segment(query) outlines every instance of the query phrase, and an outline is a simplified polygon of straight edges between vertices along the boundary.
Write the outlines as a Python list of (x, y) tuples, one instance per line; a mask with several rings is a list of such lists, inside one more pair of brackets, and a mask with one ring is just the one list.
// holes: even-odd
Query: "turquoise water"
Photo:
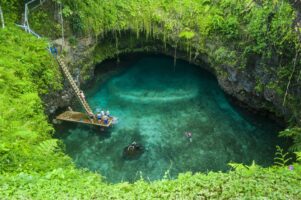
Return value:
[[(176, 177), (179, 173), (189, 171), (195, 172), (224, 171), (230, 169), (227, 165), (230, 161), (250, 164), (254, 159), (257, 164), (265, 166), (272, 164), (275, 150), (275, 145), (284, 143), (276, 137), (279, 126), (275, 123), (259, 116), (249, 114), (230, 104), (214, 77), (208, 72), (186, 62), (180, 60), (174, 68), (172, 58), (160, 56), (142, 56), (125, 69), (104, 82), (97, 81), (86, 92), (87, 99), (93, 109), (109, 109), (112, 115), (118, 117), (119, 123), (110, 129), (102, 131), (98, 128), (70, 123), (64, 123), (56, 128), (57, 132), (66, 144), (66, 151), (74, 160), (77, 166), (96, 171), (105, 177), (109, 182), (134, 181), (142, 176), (148, 180), (161, 179), (167, 171), (170, 178)], [(146, 149), (141, 156), (134, 159), (127, 159), (123, 157), (123, 149), (134, 140)], [(185, 132), (192, 132), (192, 142), (185, 136)]]

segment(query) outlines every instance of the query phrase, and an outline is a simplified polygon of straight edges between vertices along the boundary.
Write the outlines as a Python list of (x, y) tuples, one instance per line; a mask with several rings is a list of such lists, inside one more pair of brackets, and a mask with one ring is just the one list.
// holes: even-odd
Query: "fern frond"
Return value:
[(276, 150), (275, 154), (274, 163), (276, 165), (282, 166), (286, 166), (292, 158), (289, 157), (289, 153), (287, 152), (284, 153), (282, 148), (278, 146), (276, 146)]
[(48, 139), (50, 140), (46, 140), (40, 143), (36, 149), (36, 153), (43, 155), (48, 155), (54, 152), (55, 152), (56, 149), (58, 149), (58, 142), (57, 144), (58, 140), (56, 139)]
[(243, 164), (239, 163), (238, 163), (229, 163), (227, 164), (235, 170), (249, 169)]
[(284, 161), (285, 160), (281, 157), (278, 157), (274, 158), (274, 160)]
[(287, 152), (283, 154), (283, 158), (284, 157), (288, 156), (289, 153)]
[(276, 152), (275, 155), (278, 155), (282, 157), (283, 153), (282, 155), (282, 152)]
[(282, 167), (285, 165), (281, 162), (274, 162), (274, 164)]
[(285, 165), (286, 164), (291, 160), (293, 159), (290, 158), (288, 158), (284, 160)]

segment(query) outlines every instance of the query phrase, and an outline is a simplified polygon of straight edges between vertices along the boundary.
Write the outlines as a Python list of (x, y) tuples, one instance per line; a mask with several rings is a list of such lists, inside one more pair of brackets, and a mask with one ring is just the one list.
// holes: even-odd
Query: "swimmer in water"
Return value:
[(134, 151), (137, 145), (138, 144), (134, 141), (133, 140), (132, 145), (131, 143), (128, 147), (128, 151)]
[(192, 133), (190, 132), (185, 132), (186, 137), (188, 138), (191, 143), (192, 141)]

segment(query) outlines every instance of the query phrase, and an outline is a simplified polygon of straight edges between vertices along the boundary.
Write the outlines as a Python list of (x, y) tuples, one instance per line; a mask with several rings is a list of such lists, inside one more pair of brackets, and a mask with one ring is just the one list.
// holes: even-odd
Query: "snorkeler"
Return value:
[(128, 151), (132, 151), (135, 150), (136, 146), (137, 148), (137, 144), (134, 140), (128, 147)]

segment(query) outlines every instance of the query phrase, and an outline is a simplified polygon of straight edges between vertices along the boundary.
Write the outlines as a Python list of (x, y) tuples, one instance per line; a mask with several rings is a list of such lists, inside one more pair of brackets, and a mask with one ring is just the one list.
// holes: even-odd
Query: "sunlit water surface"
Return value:
[[(184, 61), (178, 61), (175, 68), (171, 58), (160, 56), (142, 56), (122, 72), (112, 77), (105, 82), (96, 81), (92, 88), (86, 90), (87, 99), (93, 109), (109, 109), (111, 113), (119, 119), (119, 123), (112, 128), (103, 132), (97, 128), (70, 123), (64, 123), (56, 127), (56, 134), (66, 143), (66, 151), (74, 160), (77, 166), (96, 171), (105, 177), (109, 182), (134, 181), (142, 176), (148, 180), (161, 179), (168, 170), (167, 176), (173, 178), (182, 172), (190, 171), (195, 172), (199, 171), (206, 172), (211, 170), (216, 171), (224, 171), (229, 169), (228, 162), (239, 162), (250, 164), (254, 159), (256, 163), (265, 166), (272, 164), (276, 145), (283, 142), (276, 137), (279, 128), (275, 123), (261, 117), (248, 114), (230, 104), (214, 77), (210, 73)], [(124, 158), (122, 154), (124, 147), (134, 141), (145, 146), (145, 151), (138, 159), (129, 160)], [(188, 131), (192, 133), (192, 142), (183, 134)]]

